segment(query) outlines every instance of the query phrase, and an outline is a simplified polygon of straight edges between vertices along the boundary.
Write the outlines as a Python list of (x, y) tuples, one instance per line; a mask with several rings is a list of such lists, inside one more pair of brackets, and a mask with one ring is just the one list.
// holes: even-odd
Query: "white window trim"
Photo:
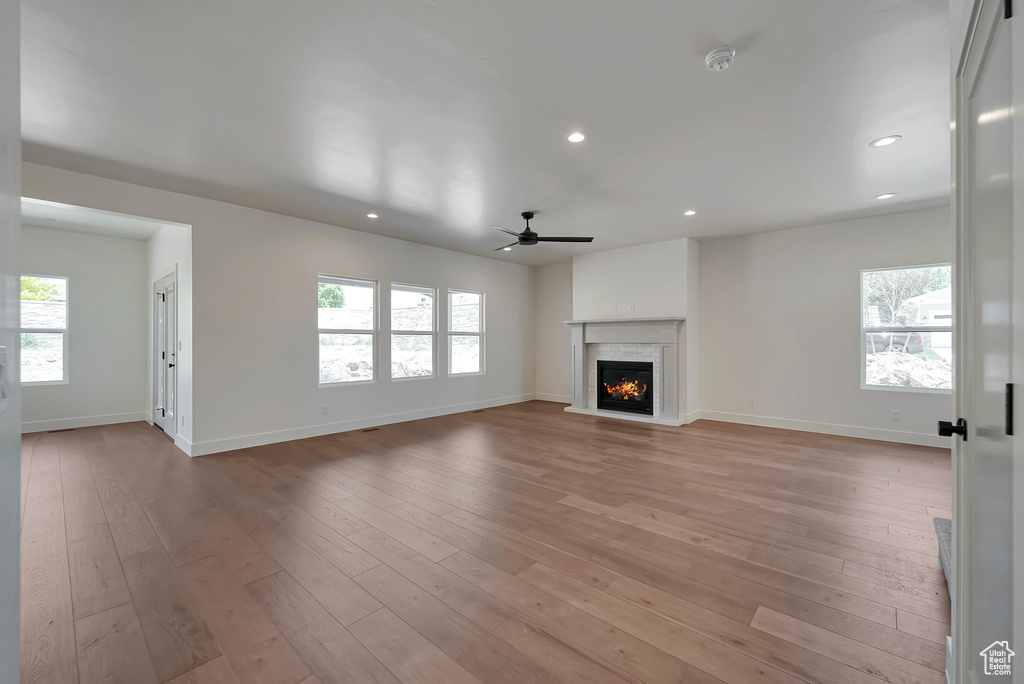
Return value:
[[(928, 268), (951, 267), (950, 262), (906, 266), (865, 269), (860, 270), (860, 306), (859, 310), (860, 324), (860, 389), (874, 391), (948, 395), (952, 393), (952, 388), (926, 388), (903, 386), (869, 385), (866, 380), (867, 335), (871, 333), (928, 332), (953, 333), (953, 326), (930, 326), (926, 325), (914, 326), (867, 326), (864, 321), (865, 302), (864, 295), (864, 282), (866, 274), (875, 272), (924, 269)], [(953, 344), (957, 343), (954, 338)]]
[(393, 370), (389, 371), (391, 375), (391, 380), (398, 382), (434, 379), (438, 376), (438, 347), (437, 343), (438, 327), (438, 289), (435, 287), (398, 282), (391, 282), (390, 289), (390, 314), (394, 309), (393, 292), (395, 288), (408, 288), (414, 290), (430, 291), (432, 298), (432, 310), (431, 331), (399, 330), (391, 328), (389, 341), (391, 344), (390, 351), (393, 356), (393, 339), (395, 335), (408, 336), (431, 336), (431, 357), (432, 371), (430, 375), (399, 377), (393, 376)]
[[(70, 277), (60, 275), (47, 275), (35, 273), (22, 273), (19, 277), (19, 306), (20, 304), (20, 283), (21, 277), (33, 277), (65, 280), (65, 327), (61, 329), (52, 328), (48, 329), (42, 328), (19, 328), (19, 335), (18, 340), (20, 357), (21, 333), (36, 333), (55, 334), (59, 333), (63, 335), (62, 349), (63, 353), (62, 370), (62, 379), (51, 381), (21, 381), (21, 387), (68, 385), (70, 377), (69, 366), (69, 351), (70, 299)], [(20, 366), (19, 368), (19, 380), (20, 378)]]
[[(370, 279), (319, 273), (317, 280), (317, 295), (320, 282), (331, 284), (343, 284), (343, 282), (353, 281), (367, 283), (373, 286), (373, 330), (363, 329), (345, 329), (319, 328), (319, 307), (317, 306), (318, 327), (316, 340), (317, 344), (317, 379), (319, 388), (344, 387), (367, 385), (376, 383), (379, 377), (379, 349), (378, 345), (379, 317), (379, 285), (378, 281)], [(371, 356), (373, 360), (373, 375), (372, 379), (344, 382), (336, 382), (324, 383), (319, 381), (320, 373), (319, 359), (320, 349), (320, 338), (321, 334), (346, 334), (371, 335)]]
[[(448, 366), (447, 371), (448, 377), (466, 377), (481, 376), (486, 373), (486, 295), (482, 292), (462, 289), (448, 288), (446, 300), (448, 325), (447, 330), (448, 337), (447, 344)], [(452, 329), (452, 314), (451, 297), (452, 293), (461, 294), (471, 294), (480, 296), (480, 332), (470, 332), (456, 331)], [(476, 372), (464, 373), (452, 373), (452, 337), (459, 337), (468, 336), (475, 336), (479, 338), (480, 360), (480, 370)]]

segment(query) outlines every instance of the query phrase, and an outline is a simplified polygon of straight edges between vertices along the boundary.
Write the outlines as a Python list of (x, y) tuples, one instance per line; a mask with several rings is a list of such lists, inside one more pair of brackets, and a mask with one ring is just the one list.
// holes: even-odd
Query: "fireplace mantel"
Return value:
[(665, 323), (667, 322), (680, 323), (685, 321), (686, 319), (682, 317), (664, 317), (662, 318), (632, 318), (626, 319), (622, 318), (606, 319), (585, 319), (564, 321), (567, 325), (598, 324), (610, 323), (621, 324)]
[[(573, 403), (565, 411), (629, 420), (679, 426), (686, 422), (680, 412), (681, 400), (680, 392), (683, 386), (681, 369), (685, 368), (685, 317), (661, 317), (654, 318), (565, 320), (572, 330), (572, 369)], [(588, 378), (590, 361), (587, 351), (588, 345), (642, 345), (656, 350), (659, 370), (659, 412), (653, 416), (642, 416), (613, 411), (604, 411), (588, 405)]]

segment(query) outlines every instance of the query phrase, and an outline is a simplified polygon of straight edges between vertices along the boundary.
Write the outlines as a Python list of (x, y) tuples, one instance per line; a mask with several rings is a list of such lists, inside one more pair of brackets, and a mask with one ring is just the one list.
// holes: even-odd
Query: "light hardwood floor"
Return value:
[(950, 515), (949, 451), (702, 421), (679, 429), (565, 414), (559, 404), (530, 403), (190, 459), (153, 428), (139, 423), (26, 436), (23, 443), (22, 604), (22, 680), (26, 682), (327, 683), (730, 682), (942, 683), (949, 603), (937, 557), (931, 517)]

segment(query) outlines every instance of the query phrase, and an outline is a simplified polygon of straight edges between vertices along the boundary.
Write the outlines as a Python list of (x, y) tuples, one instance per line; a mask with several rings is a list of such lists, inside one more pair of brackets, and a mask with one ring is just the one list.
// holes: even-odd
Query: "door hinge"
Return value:
[(1006, 383), (1005, 410), (1005, 434), (1008, 436), (1013, 436), (1014, 432), (1013, 426), (1014, 416), (1014, 383)]
[(1013, 17), (1013, 0), (1004, 0), (1004, 18), (1009, 19)]

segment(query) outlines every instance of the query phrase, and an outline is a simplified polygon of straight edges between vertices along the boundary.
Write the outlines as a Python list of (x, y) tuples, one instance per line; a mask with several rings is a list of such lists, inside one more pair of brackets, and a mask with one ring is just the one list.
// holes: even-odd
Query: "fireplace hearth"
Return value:
[(598, 359), (597, 364), (597, 409), (619, 411), (653, 416), (654, 375), (653, 363), (645, 362), (607, 361)]

